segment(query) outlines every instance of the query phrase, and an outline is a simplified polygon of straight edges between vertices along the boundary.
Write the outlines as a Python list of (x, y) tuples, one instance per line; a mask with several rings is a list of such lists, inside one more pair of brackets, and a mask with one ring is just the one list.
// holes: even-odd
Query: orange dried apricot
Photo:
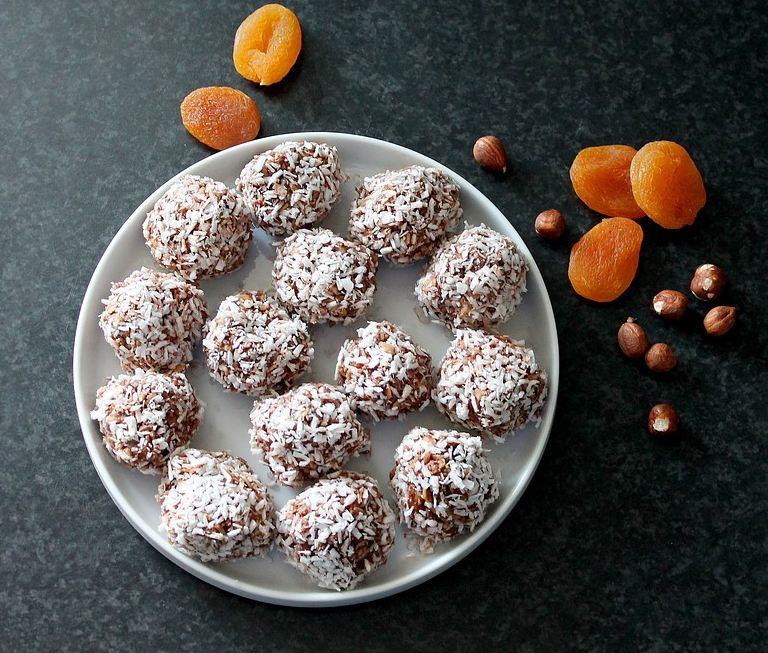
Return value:
[(236, 89), (228, 87), (204, 87), (195, 90), (185, 97), (181, 105), (182, 122), (188, 131), (198, 140), (214, 149), (221, 150), (252, 140), (257, 136), (260, 128), (260, 114), (253, 100), (244, 93)]
[(679, 144), (669, 141), (656, 141), (644, 145), (636, 154), (631, 164), (630, 173), (633, 194), (638, 204), (646, 213), (650, 219), (667, 229), (678, 229), (693, 223), (699, 211), (706, 203), (706, 192), (701, 175), (687, 151)]
[(587, 232), (571, 248), (568, 276), (575, 291), (581, 296), (597, 302), (609, 302), (617, 298), (628, 288), (635, 276), (638, 266), (643, 233), (642, 228), (633, 220), (622, 217), (604, 219)]
[(575, 193), (589, 208), (599, 213), (613, 217), (619, 216), (634, 219), (638, 219), (646, 215), (634, 198), (630, 178), (630, 165), (636, 153), (635, 149), (626, 145), (605, 145), (585, 148), (578, 153), (570, 167), (570, 177)]
[(245, 78), (261, 85), (269, 85), (281, 81), (293, 66), (298, 58), (302, 45), (302, 33), (298, 19), (292, 11), (279, 4), (269, 4), (261, 7), (245, 19), (237, 30), (234, 43), (233, 58), (236, 70)]

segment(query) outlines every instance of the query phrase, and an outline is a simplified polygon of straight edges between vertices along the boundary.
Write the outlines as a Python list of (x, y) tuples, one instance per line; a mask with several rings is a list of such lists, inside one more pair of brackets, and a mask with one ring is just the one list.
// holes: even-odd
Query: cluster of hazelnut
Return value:
[[(677, 364), (677, 358), (672, 348), (664, 342), (651, 345), (643, 328), (631, 317), (618, 330), (618, 345), (624, 355), (633, 360), (643, 359), (650, 370), (659, 373), (670, 372)], [(697, 268), (690, 284), (691, 293), (698, 299), (704, 301), (712, 301), (719, 297), (725, 285), (725, 276), (720, 268), (712, 264), (706, 263)], [(677, 290), (666, 289), (656, 294), (651, 303), (651, 310), (663, 318), (676, 321), (682, 318), (688, 307), (688, 297)], [(657, 404), (651, 410), (648, 417), (648, 431), (654, 435), (665, 435), (677, 432), (679, 425), (679, 417), (675, 408), (668, 404)], [(731, 306), (717, 306), (708, 311), (703, 321), (704, 330), (711, 336), (719, 337), (731, 330), (735, 323), (736, 309)]]

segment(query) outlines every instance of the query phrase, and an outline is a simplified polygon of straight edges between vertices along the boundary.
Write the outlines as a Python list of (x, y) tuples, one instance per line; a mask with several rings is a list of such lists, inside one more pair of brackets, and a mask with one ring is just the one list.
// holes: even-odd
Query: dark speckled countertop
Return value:
[[(285, 81), (262, 89), (239, 77), (230, 61), (234, 30), (257, 5), (239, 2), (81, 2), (5, 0), (0, 11), (0, 222), (0, 342), (0, 640), (7, 651), (418, 651), (765, 651), (768, 639), (768, 474), (766, 255), (768, 226), (768, 6), (764, 1), (694, 0), (679, 3), (521, 2), (292, 2), (305, 34), (302, 56)], [(317, 610), (284, 608), (243, 599), (196, 580), (155, 551), (122, 517), (99, 480), (83, 443), (73, 398), (72, 349), (79, 304), (97, 262), (123, 221), (160, 183), (212, 152), (189, 136), (179, 121), (178, 104), (191, 89), (210, 85), (231, 85), (252, 95), (262, 112), (262, 136), (313, 130), (352, 132), (395, 142), (433, 157), (466, 178), (501, 209), (531, 249), (550, 292), (560, 336), (561, 380), (557, 414), (549, 443), (533, 481), (509, 517), (477, 550), (443, 574), (407, 592), (357, 607)], [(598, 305), (579, 299), (566, 279), (569, 246), (598, 219), (573, 195), (567, 169), (581, 147), (610, 143), (643, 144), (652, 140), (676, 140), (689, 150), (704, 176), (709, 200), (692, 227), (670, 233), (643, 219), (645, 238), (638, 275), (629, 290), (614, 303)], [(648, 312), (648, 301), (662, 287), (684, 289), (698, 263), (717, 262), (729, 275), (725, 301), (739, 308), (738, 326), (720, 341), (702, 334), (703, 304), (694, 301), (683, 324), (664, 324)], [(628, 315), (640, 316), (654, 339), (670, 342), (681, 360), (677, 370), (661, 379), (620, 358), (615, 331)], [(501, 179), (479, 168), (470, 154), (477, 136), (496, 133), (508, 146), (511, 170)], [(644, 429), (647, 411), (660, 400), (678, 406), (683, 425), (678, 438), (654, 441)], [(539, 210), (559, 207), (570, 224), (564, 240), (554, 245), (537, 239), (532, 223)]]

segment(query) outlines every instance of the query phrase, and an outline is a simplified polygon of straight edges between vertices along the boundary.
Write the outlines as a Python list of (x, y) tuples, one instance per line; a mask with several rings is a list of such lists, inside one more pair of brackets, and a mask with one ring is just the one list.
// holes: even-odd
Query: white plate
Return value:
[[(388, 562), (351, 591), (339, 592), (319, 588), (285, 562), (282, 554), (274, 549), (267, 557), (215, 564), (201, 563), (172, 549), (158, 530), (159, 507), (155, 499), (159, 479), (124, 468), (113, 460), (104, 448), (97, 424), (89, 418), (96, 392), (108, 376), (120, 374), (120, 367), (97, 324), (111, 282), (120, 281), (142, 265), (156, 268), (142, 237), (142, 224), (146, 214), (174, 179), (155, 191), (127, 220), (105, 252), (92, 277), (81, 308), (74, 345), (74, 384), (77, 407), (86, 446), (103, 484), (125, 517), (155, 548), (186, 571), (218, 587), (246, 597), (277, 604), (321, 607), (366, 602), (402, 591), (435, 576), (474, 550), (508, 515), (524, 491), (542, 455), (551, 429), (558, 389), (559, 357), (554, 317), (543, 279), (526, 245), (500, 211), (465, 179), (429, 158), (399, 146), (362, 136), (324, 132), (290, 134), (259, 139), (208, 157), (182, 172), (210, 176), (231, 186), (241, 169), (254, 155), (287, 140), (309, 140), (335, 144), (350, 179), (344, 186), (343, 197), (322, 225), (346, 235), (348, 214), (356, 183), (364, 176), (413, 164), (441, 167), (461, 186), (461, 201), (468, 224), (484, 224), (511, 237), (529, 261), (528, 290), (515, 315), (500, 331), (533, 346), (540, 366), (548, 372), (549, 392), (539, 428), (530, 425), (502, 444), (488, 443), (490, 461), (500, 478), (500, 496), (482, 524), (472, 533), (437, 547), (434, 554), (425, 557), (412, 549), (401, 530)], [(206, 406), (205, 416), (192, 444), (198, 448), (230, 451), (247, 459), (262, 479), (268, 480), (264, 464), (249, 451), (248, 435), (251, 398), (226, 392), (209, 377), (199, 348), (187, 376)], [(423, 264), (398, 269), (381, 261), (378, 276), (378, 290), (367, 317), (376, 320), (387, 319), (401, 326), (430, 352), (436, 365), (451, 342), (448, 329), (418, 321), (412, 289)], [(450, 424), (432, 406), (401, 421), (372, 424), (373, 454), (350, 463), (350, 468), (369, 472), (378, 479), (387, 497), (394, 502), (387, 481), (397, 443), (411, 427), (450, 428)], [(202, 283), (210, 313), (214, 314), (222, 298), (241, 289), (269, 289), (274, 249), (271, 238), (259, 229), (251, 255), (243, 268), (223, 278)], [(332, 381), (337, 352), (344, 340), (366, 323), (364, 319), (351, 326), (313, 327), (316, 355), (310, 380)], [(276, 506), (280, 507), (297, 492), (272, 485)]]

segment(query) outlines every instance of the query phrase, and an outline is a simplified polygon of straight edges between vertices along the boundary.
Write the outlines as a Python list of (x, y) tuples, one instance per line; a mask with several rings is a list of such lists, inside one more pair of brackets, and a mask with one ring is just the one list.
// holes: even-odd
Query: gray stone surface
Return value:
[[(760, 651), (768, 638), (768, 473), (766, 255), (768, 224), (768, 6), (761, 0), (670, 3), (531, 2), (293, 2), (304, 31), (304, 53), (286, 80), (270, 89), (253, 86), (237, 74), (231, 62), (232, 37), (240, 21), (258, 5), (239, 2), (78, 2), (5, 0), (0, 11), (0, 225), (0, 437), (0, 649), (12, 651), (390, 651), (396, 641), (400, 650), (621, 651)], [(444, 574), (404, 594), (354, 608), (311, 611), (276, 607), (238, 598), (194, 579), (152, 549), (119, 513), (98, 479), (82, 441), (73, 400), (71, 361), (76, 318), (91, 272), (120, 225), (139, 203), (173, 174), (211, 153), (187, 134), (179, 120), (178, 105), (189, 90), (206, 85), (232, 85), (254, 96), (263, 116), (262, 136), (305, 130), (354, 132), (393, 141), (437, 159), (471, 181), (503, 211), (528, 244), (546, 279), (559, 327), (562, 371), (557, 418), (548, 448), (531, 485), (508, 519), (478, 550)], [(638, 276), (627, 294), (605, 306), (580, 300), (567, 283), (568, 249), (597, 219), (572, 193), (567, 169), (579, 148), (615, 142), (637, 146), (659, 139), (677, 140), (691, 152), (705, 179), (709, 201), (693, 227), (672, 234), (642, 220), (646, 236)], [(704, 260), (721, 264), (731, 281), (724, 300), (739, 307), (739, 325), (719, 342), (702, 336), (699, 302), (683, 324), (663, 324), (648, 313), (647, 302), (662, 287), (685, 289), (693, 269)], [(653, 340), (666, 340), (678, 351), (680, 369), (661, 379), (620, 358), (614, 339), (618, 325), (629, 315), (642, 316)], [(501, 179), (477, 167), (470, 153), (475, 139), (487, 132), (501, 136), (510, 151), (510, 172)], [(684, 426), (680, 437), (663, 444), (645, 433), (645, 414), (659, 400), (678, 405)], [(570, 221), (566, 238), (554, 245), (537, 240), (532, 228), (535, 214), (554, 205)]]

